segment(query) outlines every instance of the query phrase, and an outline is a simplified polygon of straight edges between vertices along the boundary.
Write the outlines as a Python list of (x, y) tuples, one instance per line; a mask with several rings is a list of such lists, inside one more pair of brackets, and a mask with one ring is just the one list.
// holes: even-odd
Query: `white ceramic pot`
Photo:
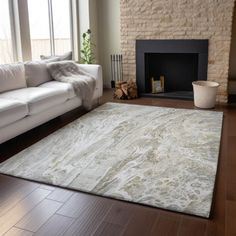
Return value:
[(212, 108), (215, 106), (217, 89), (218, 89), (219, 85), (219, 83), (211, 81), (199, 81), (201, 80), (192, 82), (194, 94), (194, 105), (197, 107), (206, 109), (208, 108)]

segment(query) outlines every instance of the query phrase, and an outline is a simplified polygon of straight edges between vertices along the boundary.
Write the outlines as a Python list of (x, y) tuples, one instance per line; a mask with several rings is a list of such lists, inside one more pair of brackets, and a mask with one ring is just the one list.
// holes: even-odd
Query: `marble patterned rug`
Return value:
[(170, 210), (205, 217), (209, 217), (211, 207), (217, 167), (221, 135), (223, 113), (219, 112), (184, 109), (163, 108), (159, 107), (110, 103), (106, 103), (26, 149), (9, 159), (0, 165), (0, 172), (10, 175), (96, 194)]

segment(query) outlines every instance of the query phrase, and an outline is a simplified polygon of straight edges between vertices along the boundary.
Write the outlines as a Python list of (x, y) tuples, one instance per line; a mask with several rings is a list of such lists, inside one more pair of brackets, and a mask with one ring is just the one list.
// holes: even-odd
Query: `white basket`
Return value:
[(218, 89), (219, 85), (219, 83), (211, 81), (196, 81), (192, 82), (194, 94), (194, 105), (197, 107), (206, 109), (208, 108), (212, 108), (215, 106), (217, 89)]

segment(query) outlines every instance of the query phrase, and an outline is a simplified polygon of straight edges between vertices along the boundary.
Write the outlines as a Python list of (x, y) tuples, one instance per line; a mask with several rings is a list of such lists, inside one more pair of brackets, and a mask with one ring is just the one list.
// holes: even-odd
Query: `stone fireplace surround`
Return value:
[(121, 22), (121, 43), (122, 53), (124, 57), (124, 79), (136, 78), (135, 44), (137, 39), (198, 39), (209, 39), (208, 69), (207, 76), (208, 80), (219, 82), (220, 86), (218, 91), (217, 100), (220, 102), (226, 103), (228, 99), (228, 79), (229, 61), (232, 27), (232, 23), (234, 4), (234, 0), (120, 0)]

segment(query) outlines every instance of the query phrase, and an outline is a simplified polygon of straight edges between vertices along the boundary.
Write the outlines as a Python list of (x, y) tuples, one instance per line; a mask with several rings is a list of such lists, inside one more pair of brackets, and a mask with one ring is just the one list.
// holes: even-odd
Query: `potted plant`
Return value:
[(81, 52), (81, 63), (86, 64), (93, 64), (95, 60), (95, 56), (94, 55), (93, 50), (95, 46), (96, 45), (92, 43), (92, 34), (90, 29), (88, 29), (84, 34), (83, 32), (82, 39), (82, 48), (80, 52)]

